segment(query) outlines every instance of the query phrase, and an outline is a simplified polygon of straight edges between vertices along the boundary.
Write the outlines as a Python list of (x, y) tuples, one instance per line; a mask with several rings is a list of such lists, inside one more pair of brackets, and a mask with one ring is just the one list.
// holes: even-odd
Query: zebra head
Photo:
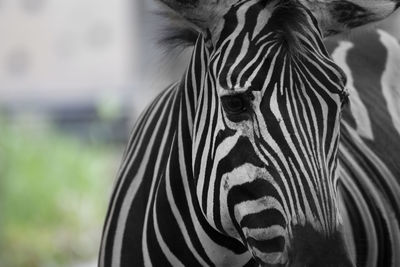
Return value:
[[(193, 159), (194, 175), (197, 180), (197, 195), (203, 211), (210, 224), (216, 229), (243, 242), (258, 262), (268, 264), (311, 264), (320, 260), (337, 262), (337, 266), (345, 266), (344, 262), (349, 263), (340, 233), (341, 221), (338, 209), (337, 182), (337, 152), (339, 139), (340, 115), (345, 79), (340, 69), (334, 64), (325, 50), (317, 24), (313, 16), (304, 6), (290, 2), (269, 3), (260, 1), (242, 1), (232, 6), (224, 16), (218, 40), (213, 42), (205, 77), (205, 85), (199, 101), (195, 122)], [(332, 250), (337, 255), (327, 260)]]
[(340, 114), (345, 95), (345, 78), (342, 71), (330, 58), (323, 45), (323, 32), (331, 32), (336, 24), (328, 25), (327, 20), (319, 20), (318, 13), (297, 1), (276, 1), (249, 0), (230, 3), (226, 1), (186, 1), (165, 1), (197, 26), (203, 34), (197, 43), (194, 56), (200, 58), (195, 76), (199, 97), (196, 106), (193, 133), (192, 163), (199, 205), (206, 219), (214, 229), (243, 243), (261, 266), (353, 266), (346, 251), (342, 235), (342, 227), (337, 190), (337, 154), (340, 131)]

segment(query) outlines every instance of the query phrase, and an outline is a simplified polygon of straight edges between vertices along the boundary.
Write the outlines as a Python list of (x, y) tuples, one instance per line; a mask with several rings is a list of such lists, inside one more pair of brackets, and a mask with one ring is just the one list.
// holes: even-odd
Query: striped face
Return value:
[(198, 201), (209, 223), (217, 230), (239, 240), (248, 247), (254, 258), (261, 264), (289, 264), (293, 266), (326, 266), (322, 262), (328, 263), (332, 266), (349, 266), (340, 231), (341, 220), (338, 210), (338, 197), (336, 192), (337, 172), (337, 154), (340, 126), (340, 116), (345, 77), (329, 57), (323, 45), (320, 32), (312, 16), (303, 7), (284, 5), (272, 7), (257, 1), (242, 1), (232, 7), (224, 17), (219, 36), (209, 43), (211, 48), (203, 48), (209, 59), (206, 77), (197, 106), (194, 132), (193, 159), (193, 169), (196, 180)]

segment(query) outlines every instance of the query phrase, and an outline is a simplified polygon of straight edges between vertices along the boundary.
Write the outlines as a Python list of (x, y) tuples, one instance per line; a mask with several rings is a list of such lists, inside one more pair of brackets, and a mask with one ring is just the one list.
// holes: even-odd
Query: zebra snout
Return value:
[(288, 252), (289, 262), (288, 266), (293, 267), (353, 267), (355, 266), (350, 259), (344, 240), (343, 235), (339, 230), (332, 233), (326, 233), (318, 231), (310, 225), (306, 225), (304, 226), (294, 226), (292, 231), (293, 235), (292, 239), (290, 243), (290, 248)]

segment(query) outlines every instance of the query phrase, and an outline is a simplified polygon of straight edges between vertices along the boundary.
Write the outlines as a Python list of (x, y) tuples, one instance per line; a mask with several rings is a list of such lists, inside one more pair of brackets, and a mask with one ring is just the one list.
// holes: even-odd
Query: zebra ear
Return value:
[(319, 25), (324, 36), (333, 35), (357, 27), (381, 20), (393, 13), (400, 5), (400, 0), (326, 0), (322, 1), (318, 0), (300, 0), (313, 14), (319, 23)]
[(231, 0), (157, 0), (167, 6), (183, 18), (193, 26), (197, 31), (204, 32), (208, 31), (212, 32), (216, 26), (217, 22), (231, 5), (235, 1)]

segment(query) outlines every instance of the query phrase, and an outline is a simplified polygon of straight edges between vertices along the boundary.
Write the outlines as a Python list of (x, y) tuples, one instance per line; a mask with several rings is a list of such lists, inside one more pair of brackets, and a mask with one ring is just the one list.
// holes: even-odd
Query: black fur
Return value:
[(160, 36), (158, 42), (158, 44), (166, 48), (166, 50), (171, 51), (179, 50), (179, 49), (183, 50), (188, 47), (194, 46), (200, 33), (189, 25), (185, 19), (175, 14), (170, 11), (163, 11), (155, 14), (162, 17), (165, 22), (165, 26), (162, 27), (160, 31)]
[(347, 254), (344, 240), (340, 232), (335, 232), (328, 236), (316, 231), (313, 226), (307, 224), (304, 226), (295, 226), (293, 229), (293, 235), (292, 246), (289, 251), (289, 261), (295, 263), (295, 265), (289, 265), (295, 267), (301, 267), (305, 266), (310, 267), (353, 267), (354, 265), (350, 260)]
[(181, 48), (186, 48), (194, 45), (198, 37), (199, 33), (195, 30), (191, 28), (174, 27), (170, 27), (166, 29), (165, 29), (159, 42), (162, 45), (172, 49)]

